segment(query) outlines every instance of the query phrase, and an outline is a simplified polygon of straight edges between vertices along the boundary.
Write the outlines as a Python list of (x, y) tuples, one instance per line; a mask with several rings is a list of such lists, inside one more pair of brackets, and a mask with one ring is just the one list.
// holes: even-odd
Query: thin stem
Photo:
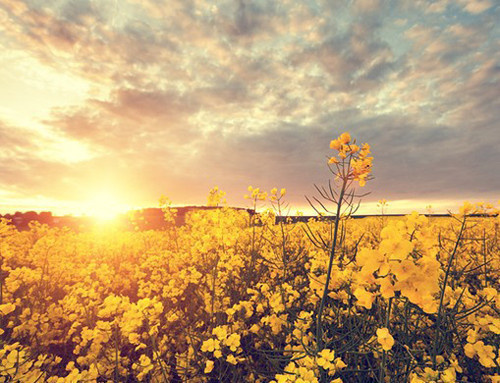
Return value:
[(3, 257), (0, 249), (0, 304), (3, 304)]
[(165, 383), (169, 381), (168, 377), (162, 362), (160, 358), (160, 354), (155, 340), (155, 336), (150, 333), (151, 328), (149, 324), (149, 321), (146, 321), (146, 328), (150, 338), (153, 354), (153, 356), (156, 360), (160, 368)]
[(115, 382), (119, 382), (119, 347), (118, 340), (119, 342), (118, 335), (118, 329), (116, 325), (115, 325), (114, 329), (115, 345), (115, 367), (114, 378)]
[(437, 364), (436, 360), (438, 344), (440, 336), (439, 335), (440, 328), (442, 316), (443, 306), (444, 297), (447, 283), (450, 273), (452, 264), (455, 256), (465, 228), (466, 220), (465, 214), (462, 221), (461, 227), (456, 240), (453, 252), (450, 254), (449, 258), (446, 272), (440, 294), (440, 300), (436, 322), (436, 332), (434, 342), (432, 355), (433, 369), (435, 369)]
[(322, 317), (326, 299), (328, 294), (329, 283), (334, 260), (335, 256), (335, 252), (337, 241), (338, 231), (340, 220), (340, 214), (342, 203), (343, 197), (346, 190), (347, 178), (344, 178), (337, 206), (337, 213), (335, 217), (335, 223), (333, 241), (331, 248), (329, 262), (326, 279), (325, 285), (319, 309), (317, 318), (316, 329), (316, 335), (317, 345), (318, 351), (322, 349), (323, 345), (322, 335)]
[(488, 287), (487, 286), (487, 276), (488, 272), (487, 263), (487, 254), (486, 235), (486, 231), (487, 230), (483, 229), (483, 251), (484, 271), (484, 288)]
[[(379, 372), (379, 382), (383, 383), (385, 378), (385, 368), (387, 356), (387, 354), (385, 350), (384, 349), (382, 355), (381, 366)], [(393, 298), (389, 298), (388, 306), (386, 314), (385, 323), (385, 328), (389, 329), (390, 315), (392, 304), (392, 302)]]

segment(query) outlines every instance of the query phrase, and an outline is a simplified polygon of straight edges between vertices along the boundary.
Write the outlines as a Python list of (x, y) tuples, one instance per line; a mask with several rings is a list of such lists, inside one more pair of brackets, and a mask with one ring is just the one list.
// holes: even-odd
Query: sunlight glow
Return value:
[(108, 191), (100, 191), (90, 197), (89, 198), (84, 205), (85, 205), (86, 209), (84, 212), (85, 214), (93, 217), (97, 220), (103, 222), (108, 222), (116, 219), (118, 215), (125, 213), (128, 209), (128, 207), (119, 201), (119, 199), (112, 193)]

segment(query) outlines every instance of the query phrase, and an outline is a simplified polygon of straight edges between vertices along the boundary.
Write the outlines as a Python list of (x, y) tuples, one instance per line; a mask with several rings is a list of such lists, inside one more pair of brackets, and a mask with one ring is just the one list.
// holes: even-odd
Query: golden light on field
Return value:
[(56, 1), (0, 0), (0, 381), (50, 383), (91, 381), (343, 383), (350, 382), (500, 382), (500, 240), (500, 177), (492, 164), (500, 162), (499, 0), (380, 1), (368, 0), (337, 1), (243, 0), (193, 1), (186, 7), (186, 0), (60, 0)]

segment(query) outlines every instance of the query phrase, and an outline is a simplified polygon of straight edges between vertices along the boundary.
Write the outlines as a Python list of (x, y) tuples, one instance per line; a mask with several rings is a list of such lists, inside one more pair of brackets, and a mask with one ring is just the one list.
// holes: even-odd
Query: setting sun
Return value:
[(348, 0), (219, 0), (215, 1), (155, 0), (0, 0), (0, 382), (298, 383), (396, 382), (400, 383), (465, 382), (500, 383), (500, 179), (496, 164), (500, 164), (500, 0)]
[(101, 222), (106, 222), (114, 220), (119, 214), (123, 214), (128, 210), (127, 206), (121, 203), (113, 193), (106, 191), (101, 191), (92, 195), (84, 204), (84, 209), (83, 214), (90, 216)]

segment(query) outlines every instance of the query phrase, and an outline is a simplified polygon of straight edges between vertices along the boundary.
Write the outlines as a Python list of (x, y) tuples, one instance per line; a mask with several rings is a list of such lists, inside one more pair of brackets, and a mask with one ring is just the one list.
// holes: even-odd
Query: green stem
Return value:
[(114, 376), (115, 382), (119, 382), (119, 354), (118, 335), (118, 329), (115, 324), (114, 330), (115, 344), (115, 371)]
[(220, 257), (217, 253), (216, 261), (213, 272), (212, 281), (211, 303), (211, 325), (213, 325), (215, 321), (215, 314), (214, 316), (215, 308), (215, 303), (216, 283), (218, 271), (219, 270), (217, 270)]
[[(383, 383), (385, 378), (385, 368), (387, 356), (387, 354), (385, 350), (383, 350), (381, 365), (379, 372), (379, 383)], [(389, 298), (388, 306), (386, 314), (385, 323), (385, 328), (389, 329), (390, 315), (392, 304), (392, 302), (393, 298)]]
[(325, 285), (318, 313), (316, 324), (316, 335), (317, 347), (318, 351), (322, 350), (323, 346), (322, 335), (322, 317), (325, 304), (328, 293), (330, 279), (335, 255), (340, 217), (341, 208), (347, 183), (347, 177), (344, 177), (342, 186), (338, 201), (337, 202), (337, 212), (335, 218), (335, 223), (333, 241), (331, 248), (329, 262), (326, 279)]
[(3, 257), (0, 249), (0, 305), (3, 304), (3, 267)]
[(440, 335), (440, 328), (442, 316), (444, 298), (446, 287), (450, 273), (453, 260), (455, 256), (465, 228), (466, 220), (466, 216), (464, 215), (459, 233), (457, 239), (455, 243), (454, 249), (449, 258), (447, 268), (444, 279), (440, 294), (440, 300), (436, 322), (436, 331), (434, 339), (433, 350), (432, 355), (433, 369), (437, 368), (436, 367), (436, 361), (437, 351)]
[[(167, 383), (169, 380), (167, 374), (161, 361), (159, 352), (156, 343), (154, 335), (149, 334), (150, 336), (151, 343), (153, 351), (153, 353), (156, 357), (156, 360), (160, 367), (162, 375), (164, 379), (164, 382)], [(147, 323), (147, 329), (148, 333), (149, 333), (150, 329), (149, 323)]]
[[(283, 282), (287, 282), (288, 262), (288, 258), (286, 252), (286, 237), (284, 228), (284, 224), (281, 220), (280, 223), (280, 227), (282, 239), (282, 259), (284, 268), (283, 277)], [(278, 215), (281, 216), (281, 207), (279, 199), (278, 202)]]
[(487, 263), (487, 254), (486, 235), (486, 231), (487, 230), (483, 229), (483, 253), (484, 273), (484, 288), (488, 287), (487, 286), (487, 276), (488, 272)]

